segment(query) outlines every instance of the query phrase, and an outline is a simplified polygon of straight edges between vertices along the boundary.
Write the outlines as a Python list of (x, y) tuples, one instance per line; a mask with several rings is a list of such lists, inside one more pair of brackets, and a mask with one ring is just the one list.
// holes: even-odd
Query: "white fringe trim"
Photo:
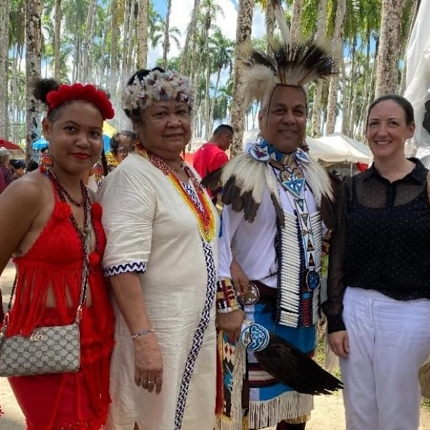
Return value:
[(267, 427), (275, 426), (283, 420), (296, 418), (310, 413), (314, 407), (314, 403), (313, 396), (299, 393), (292, 391), (283, 394), (269, 401), (250, 401), (249, 410), (249, 428), (254, 429), (259, 429)]

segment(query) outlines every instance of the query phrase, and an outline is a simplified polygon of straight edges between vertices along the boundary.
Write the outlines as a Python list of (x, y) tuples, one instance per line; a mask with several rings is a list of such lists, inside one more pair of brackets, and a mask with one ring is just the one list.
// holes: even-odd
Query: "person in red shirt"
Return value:
[(230, 125), (222, 124), (216, 128), (209, 142), (202, 145), (196, 152), (194, 156), (193, 165), (196, 170), (203, 179), (208, 173), (209, 173), (221, 167), (228, 162), (228, 157), (225, 151), (227, 151), (232, 141), (233, 135), (233, 129)]
[[(228, 157), (225, 151), (229, 148), (233, 137), (233, 129), (230, 125), (224, 124), (220, 124), (214, 131), (210, 141), (202, 145), (195, 153), (193, 161), (193, 166), (202, 179), (208, 174), (216, 170), (221, 167), (229, 161)], [(215, 193), (207, 190), (210, 196), (215, 200)]]

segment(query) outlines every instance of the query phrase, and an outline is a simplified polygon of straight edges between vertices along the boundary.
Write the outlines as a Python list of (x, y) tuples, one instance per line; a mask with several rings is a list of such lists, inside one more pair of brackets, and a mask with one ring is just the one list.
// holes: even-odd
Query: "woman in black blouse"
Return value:
[(331, 348), (340, 359), (343, 380), (345, 384), (344, 396), (346, 412), (347, 430), (418, 430), (420, 396), (417, 370), (430, 353), (430, 208), (427, 187), (427, 170), (419, 160), (405, 158), (403, 145), (415, 132), (413, 108), (407, 100), (399, 96), (389, 95), (377, 99), (371, 106), (368, 113), (366, 134), (375, 163), (366, 171), (344, 182), (337, 205), (338, 229), (334, 235), (330, 255), (328, 289), (328, 301), (322, 305), (328, 319), (329, 341)]

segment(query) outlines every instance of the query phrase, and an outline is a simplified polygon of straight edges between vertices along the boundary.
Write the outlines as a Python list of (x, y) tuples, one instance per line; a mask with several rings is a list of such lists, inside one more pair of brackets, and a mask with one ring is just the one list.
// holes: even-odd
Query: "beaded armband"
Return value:
[(222, 313), (230, 313), (237, 310), (241, 309), (240, 307), (235, 289), (230, 278), (222, 278), (217, 281), (217, 294), (216, 298), (217, 308), (217, 312)]

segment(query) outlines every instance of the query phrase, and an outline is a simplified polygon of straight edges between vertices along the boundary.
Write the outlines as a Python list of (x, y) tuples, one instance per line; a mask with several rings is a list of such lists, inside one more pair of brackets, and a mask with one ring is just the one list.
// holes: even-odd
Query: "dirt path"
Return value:
[[(312, 413), (312, 417), (307, 427), (307, 430), (345, 430), (345, 424), (342, 394), (335, 394), (330, 396), (324, 396), (316, 397), (315, 402), (315, 408)], [(0, 377), (0, 405), (5, 413), (0, 419), (0, 430), (21, 430), (25, 428), (24, 419), (6, 379)], [(3, 301), (5, 305), (9, 299), (10, 289), (13, 281), (14, 273), (13, 265), (9, 264), (3, 273), (0, 280), (3, 292)], [(421, 411), (421, 425), (420, 430), (430, 430), (430, 412), (422, 408)]]

